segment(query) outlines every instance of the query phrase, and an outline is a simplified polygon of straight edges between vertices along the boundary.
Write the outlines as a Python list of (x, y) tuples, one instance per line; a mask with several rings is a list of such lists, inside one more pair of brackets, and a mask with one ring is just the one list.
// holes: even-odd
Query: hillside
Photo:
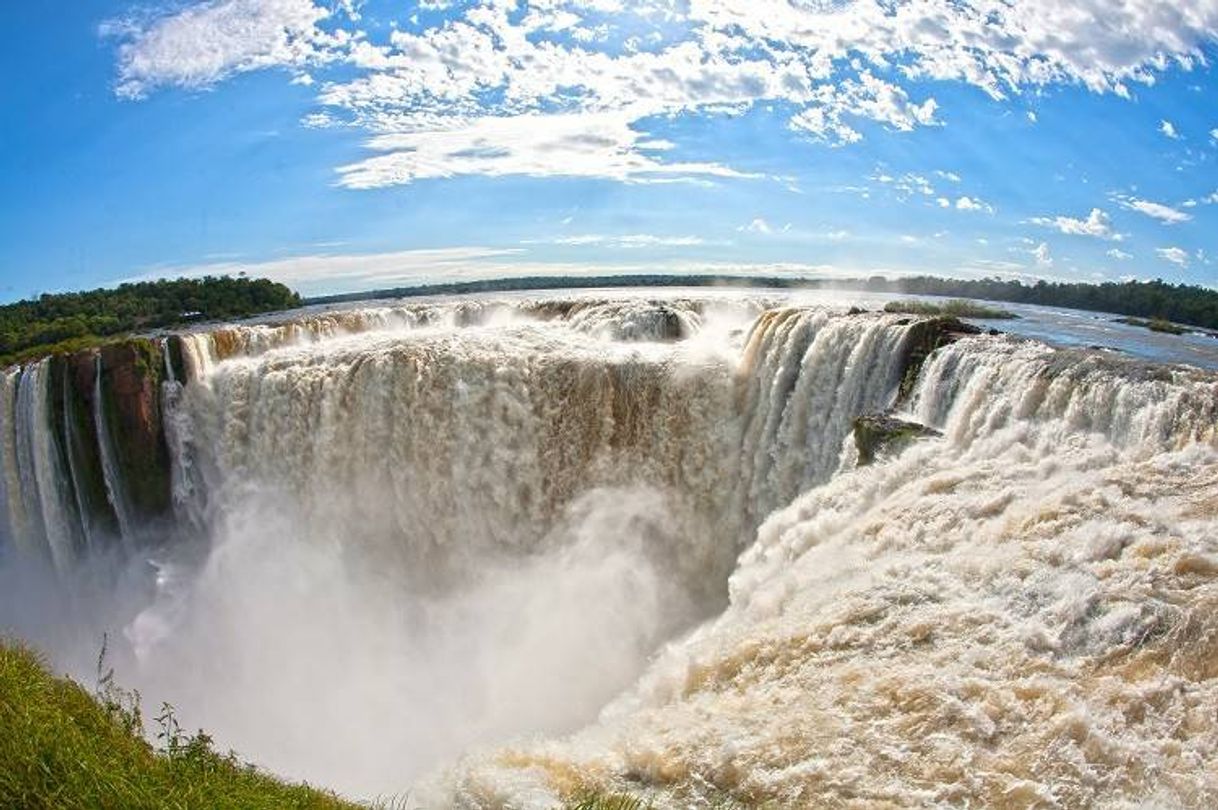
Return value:
[(331, 794), (300, 785), (285, 784), (228, 755), (215, 753), (206, 734), (184, 735), (166, 706), (155, 717), (161, 749), (157, 750), (140, 735), (143, 723), (136, 695), (119, 690), (104, 676), (97, 700), (74, 681), (53, 677), (34, 654), (24, 648), (0, 644), (0, 807), (75, 809), (101, 808), (354, 808)]

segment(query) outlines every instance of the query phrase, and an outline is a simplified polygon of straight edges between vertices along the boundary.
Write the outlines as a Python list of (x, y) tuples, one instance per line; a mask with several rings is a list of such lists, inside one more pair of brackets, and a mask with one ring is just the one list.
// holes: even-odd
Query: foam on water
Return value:
[[(43, 364), (1, 378), (0, 441), (7, 534), (23, 551), (0, 564), (0, 621), (46, 647), (61, 666), (85, 674), (101, 630), (116, 631), (119, 677), (269, 768), (363, 796), (414, 791), (422, 806), (551, 807), (589, 788), (638, 792), (663, 807), (758, 806), (1213, 804), (1218, 798), (1218, 611), (1216, 527), (1218, 383), (1211, 373), (1124, 360), (997, 336), (966, 337), (933, 353), (902, 400), (916, 319), (726, 298), (591, 298), (412, 303), (306, 315), (286, 322), (226, 327), (183, 337), (180, 381), (167, 351), (163, 403), (178, 527), (160, 544), (131, 557), (91, 535), (79, 561), (73, 527), (82, 521), (51, 418)], [(849, 435), (855, 417), (893, 407), (943, 433), (859, 468)], [(44, 581), (20, 560), (54, 561)]]

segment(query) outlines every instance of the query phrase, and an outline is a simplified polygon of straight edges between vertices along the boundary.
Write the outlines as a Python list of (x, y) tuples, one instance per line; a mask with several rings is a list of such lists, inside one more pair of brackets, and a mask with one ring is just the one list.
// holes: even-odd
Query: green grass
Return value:
[(605, 793), (593, 792), (582, 796), (567, 804), (564, 810), (652, 810), (653, 805), (640, 798), (620, 793)]
[(99, 660), (99, 686), (95, 696), (73, 681), (52, 676), (37, 656), (23, 647), (0, 642), (0, 807), (58, 810), (165, 808), (354, 808), (331, 794), (301, 785), (286, 784), (212, 748), (211, 739), (202, 732), (184, 735), (167, 703), (155, 716), (157, 747), (145, 741), (138, 694), (116, 688), (111, 673), (103, 671)]
[(885, 311), (890, 313), (909, 314), (931, 316), (952, 316), (960, 318), (989, 319), (1015, 319), (1019, 317), (1013, 313), (999, 308), (991, 307), (972, 301), (960, 299), (953, 299), (943, 302), (932, 302), (920, 300), (893, 301), (886, 304)]

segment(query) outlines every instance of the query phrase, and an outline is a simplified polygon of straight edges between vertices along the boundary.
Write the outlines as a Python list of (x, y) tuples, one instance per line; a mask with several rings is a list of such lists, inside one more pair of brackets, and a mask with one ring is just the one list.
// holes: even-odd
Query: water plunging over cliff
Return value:
[[(89, 627), (122, 630), (121, 676), (168, 699), (240, 752), (285, 773), (364, 794), (395, 791), (467, 751), (508, 744), (425, 780), (433, 805), (547, 807), (588, 787), (642, 790), (667, 807), (726, 797), (740, 804), (989, 803), (1020, 795), (1073, 805), (1156, 794), (1187, 804), (1215, 795), (1218, 777), (1189, 764), (1214, 742), (1214, 558), (1216, 381), (1204, 372), (1118, 360), (975, 332), (956, 322), (798, 306), (752, 298), (582, 299), (429, 302), (331, 312), (141, 341), (5, 372), (0, 390), (0, 451), (6, 560), (44, 558), (65, 584), (100, 556), (122, 560), (138, 593), (89, 610)], [(944, 435), (894, 448), (861, 467), (850, 435), (855, 418), (892, 409)], [(1209, 711), (1184, 741), (1171, 723)], [(1158, 714), (1134, 716), (1153, 690)], [(39, 621), (24, 615), (19, 629), (37, 636)], [(537, 732), (556, 742), (509, 743)]]

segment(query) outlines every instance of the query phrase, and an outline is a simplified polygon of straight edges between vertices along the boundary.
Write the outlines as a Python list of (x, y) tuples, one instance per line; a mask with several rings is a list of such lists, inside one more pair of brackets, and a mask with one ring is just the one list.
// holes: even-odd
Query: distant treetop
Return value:
[(268, 280), (211, 276), (195, 279), (162, 280), (124, 284), (116, 288), (75, 293), (45, 294), (36, 299), (0, 306), (0, 365), (6, 365), (61, 351), (75, 350), (115, 335), (178, 326), (198, 321), (240, 318), (300, 306), (301, 298), (286, 286)]

